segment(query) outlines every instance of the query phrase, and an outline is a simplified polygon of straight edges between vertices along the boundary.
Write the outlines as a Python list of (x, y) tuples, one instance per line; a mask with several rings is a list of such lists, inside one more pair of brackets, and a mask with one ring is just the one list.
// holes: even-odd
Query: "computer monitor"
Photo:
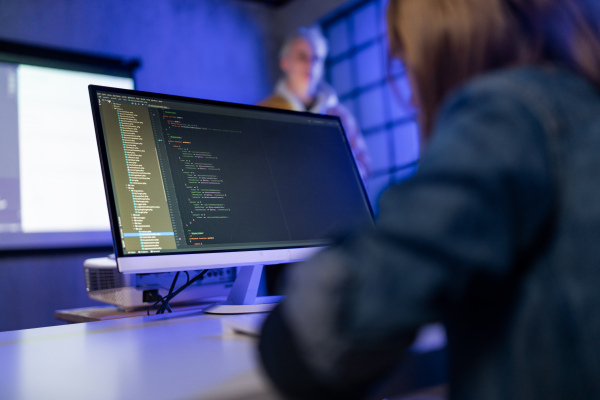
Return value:
[[(96, 86), (90, 86), (89, 90), (102, 167), (118, 267), (121, 273), (143, 273), (239, 266), (257, 266), (302, 261), (330, 243), (340, 234), (350, 229), (373, 224), (371, 207), (350, 147), (339, 118), (335, 117)], [(243, 291), (256, 284), (257, 268), (244, 268), (236, 281), (245, 281)]]

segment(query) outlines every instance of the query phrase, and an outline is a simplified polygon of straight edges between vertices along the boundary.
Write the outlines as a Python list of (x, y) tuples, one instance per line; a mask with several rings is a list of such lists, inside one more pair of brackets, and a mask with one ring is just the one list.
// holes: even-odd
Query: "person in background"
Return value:
[(259, 348), (264, 369), (277, 388), (290, 399), (368, 399), (391, 375), (422, 325), (442, 321), (447, 331), (449, 398), (465, 400), (552, 399), (599, 399), (600, 395), (600, 162), (600, 3), (595, 0), (390, 0), (387, 11), (390, 54), (404, 62), (420, 114), (420, 127), (427, 142), (415, 177), (391, 188), (381, 197), (378, 221), (374, 228), (352, 233), (312, 259), (291, 269), (284, 300), (270, 313), (262, 329)]
[(259, 102), (260, 106), (332, 115), (340, 117), (349, 142), (354, 154), (361, 177), (366, 180), (370, 171), (370, 159), (366, 145), (358, 124), (348, 109), (341, 104), (333, 88), (323, 81), (324, 64), (328, 50), (326, 40), (318, 29), (302, 27), (288, 37), (281, 49), (279, 64), (284, 77), (277, 83), (274, 93), (269, 97)]

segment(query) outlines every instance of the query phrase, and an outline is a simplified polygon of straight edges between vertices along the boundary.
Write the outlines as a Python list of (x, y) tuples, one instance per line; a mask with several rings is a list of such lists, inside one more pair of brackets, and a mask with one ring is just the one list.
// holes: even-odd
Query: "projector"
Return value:
[[(167, 295), (171, 286), (176, 273), (123, 274), (118, 271), (115, 257), (109, 257), (92, 258), (84, 261), (84, 273), (86, 288), (89, 297), (94, 300), (118, 306), (129, 312), (141, 308), (148, 307), (155, 303), (159, 298)], [(204, 277), (185, 289), (170, 301), (169, 304), (192, 303), (204, 299), (227, 296), (236, 278), (236, 267), (209, 270)], [(175, 290), (187, 282), (185, 273), (181, 272), (174, 289)], [(197, 271), (188, 271), (191, 279), (202, 270)]]

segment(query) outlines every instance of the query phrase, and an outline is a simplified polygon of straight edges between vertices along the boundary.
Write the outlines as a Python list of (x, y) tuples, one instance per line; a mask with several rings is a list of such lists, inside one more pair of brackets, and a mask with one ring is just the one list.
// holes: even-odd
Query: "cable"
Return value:
[(148, 308), (147, 313), (148, 317), (150, 315), (150, 311), (159, 303), (162, 301), (163, 301), (163, 297), (162, 297), (158, 300), (152, 305)]
[[(147, 315), (150, 315), (150, 311), (160, 302), (163, 302), (163, 306), (165, 303), (165, 299), (172, 294), (173, 291), (176, 283), (178, 279), (180, 272), (178, 271), (175, 276), (172, 282), (170, 289), (166, 297), (160, 297), (160, 299), (156, 301), (153, 305), (149, 307), (147, 311)], [(167, 303), (166, 307), (170, 314), (173, 311)], [(186, 273), (187, 277), (187, 282), (189, 282), (189, 275), (187, 271), (183, 271)], [(163, 310), (161, 313), (165, 312)], [(157, 312), (158, 314), (158, 309)]]
[(191, 280), (187, 282), (174, 292), (168, 295), (163, 298), (163, 304), (159, 308), (155, 314), (160, 314), (164, 313), (165, 309), (170, 309), (169, 302), (182, 291), (188, 287), (193, 283), (202, 278), (209, 270), (203, 270), (196, 276)]
[[(147, 315), (150, 315), (150, 311), (155, 307), (161, 302), (162, 302), (164, 307), (165, 303), (166, 296), (164, 297), (162, 297), (149, 307), (147, 311)], [(166, 305), (169, 312), (173, 312), (168, 304)], [(159, 313), (160, 307), (157, 311), (157, 315)], [(164, 313), (164, 309), (161, 313), (160, 311), (161, 314)]]
[[(151, 308), (152, 308), (160, 302), (162, 301), (162, 305), (157, 310), (156, 314), (163, 314), (167, 309), (170, 313), (172, 311), (169, 305), (169, 301), (170, 301), (182, 291), (198, 280), (203, 278), (203, 277), (209, 270), (202, 270), (200, 273), (190, 280), (189, 280), (183, 285), (174, 292), (170, 291), (168, 295), (162, 298), (154, 304)], [(174, 282), (171, 289), (173, 289), (175, 282)]]
[[(170, 296), (172, 293), (174, 289), (176, 283), (178, 279), (180, 272), (178, 271), (175, 276), (172, 283), (169, 291), (167, 296)], [(188, 280), (189, 282), (189, 279)]]

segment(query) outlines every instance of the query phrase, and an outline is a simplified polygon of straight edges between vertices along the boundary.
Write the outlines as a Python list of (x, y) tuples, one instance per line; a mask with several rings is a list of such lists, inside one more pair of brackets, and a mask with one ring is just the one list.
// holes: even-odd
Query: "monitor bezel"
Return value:
[[(198, 252), (199, 251), (179, 251), (168, 254), (161, 253), (143, 254), (125, 254), (121, 238), (109, 159), (103, 130), (97, 93), (102, 92), (153, 98), (166, 101), (177, 101), (190, 102), (202, 105), (226, 107), (231, 109), (254, 110), (279, 114), (302, 115), (308, 117), (336, 121), (343, 135), (348, 151), (353, 153), (345, 133), (339, 116), (317, 114), (235, 103), (188, 97), (136, 90), (132, 90), (93, 85), (89, 85), (89, 91), (94, 125), (99, 152), (111, 228), (111, 234), (119, 271), (123, 273), (144, 273), (160, 271), (166, 271), (188, 270), (195, 267), (209, 266), (213, 268), (223, 268), (246, 265), (263, 265), (296, 262), (304, 260), (327, 246), (320, 245), (284, 245), (272, 248), (242, 249), (237, 250), (227, 249)], [(356, 164), (354, 164), (354, 173), (360, 185), (363, 197), (372, 221), (374, 220), (374, 213), (362, 178)]]

